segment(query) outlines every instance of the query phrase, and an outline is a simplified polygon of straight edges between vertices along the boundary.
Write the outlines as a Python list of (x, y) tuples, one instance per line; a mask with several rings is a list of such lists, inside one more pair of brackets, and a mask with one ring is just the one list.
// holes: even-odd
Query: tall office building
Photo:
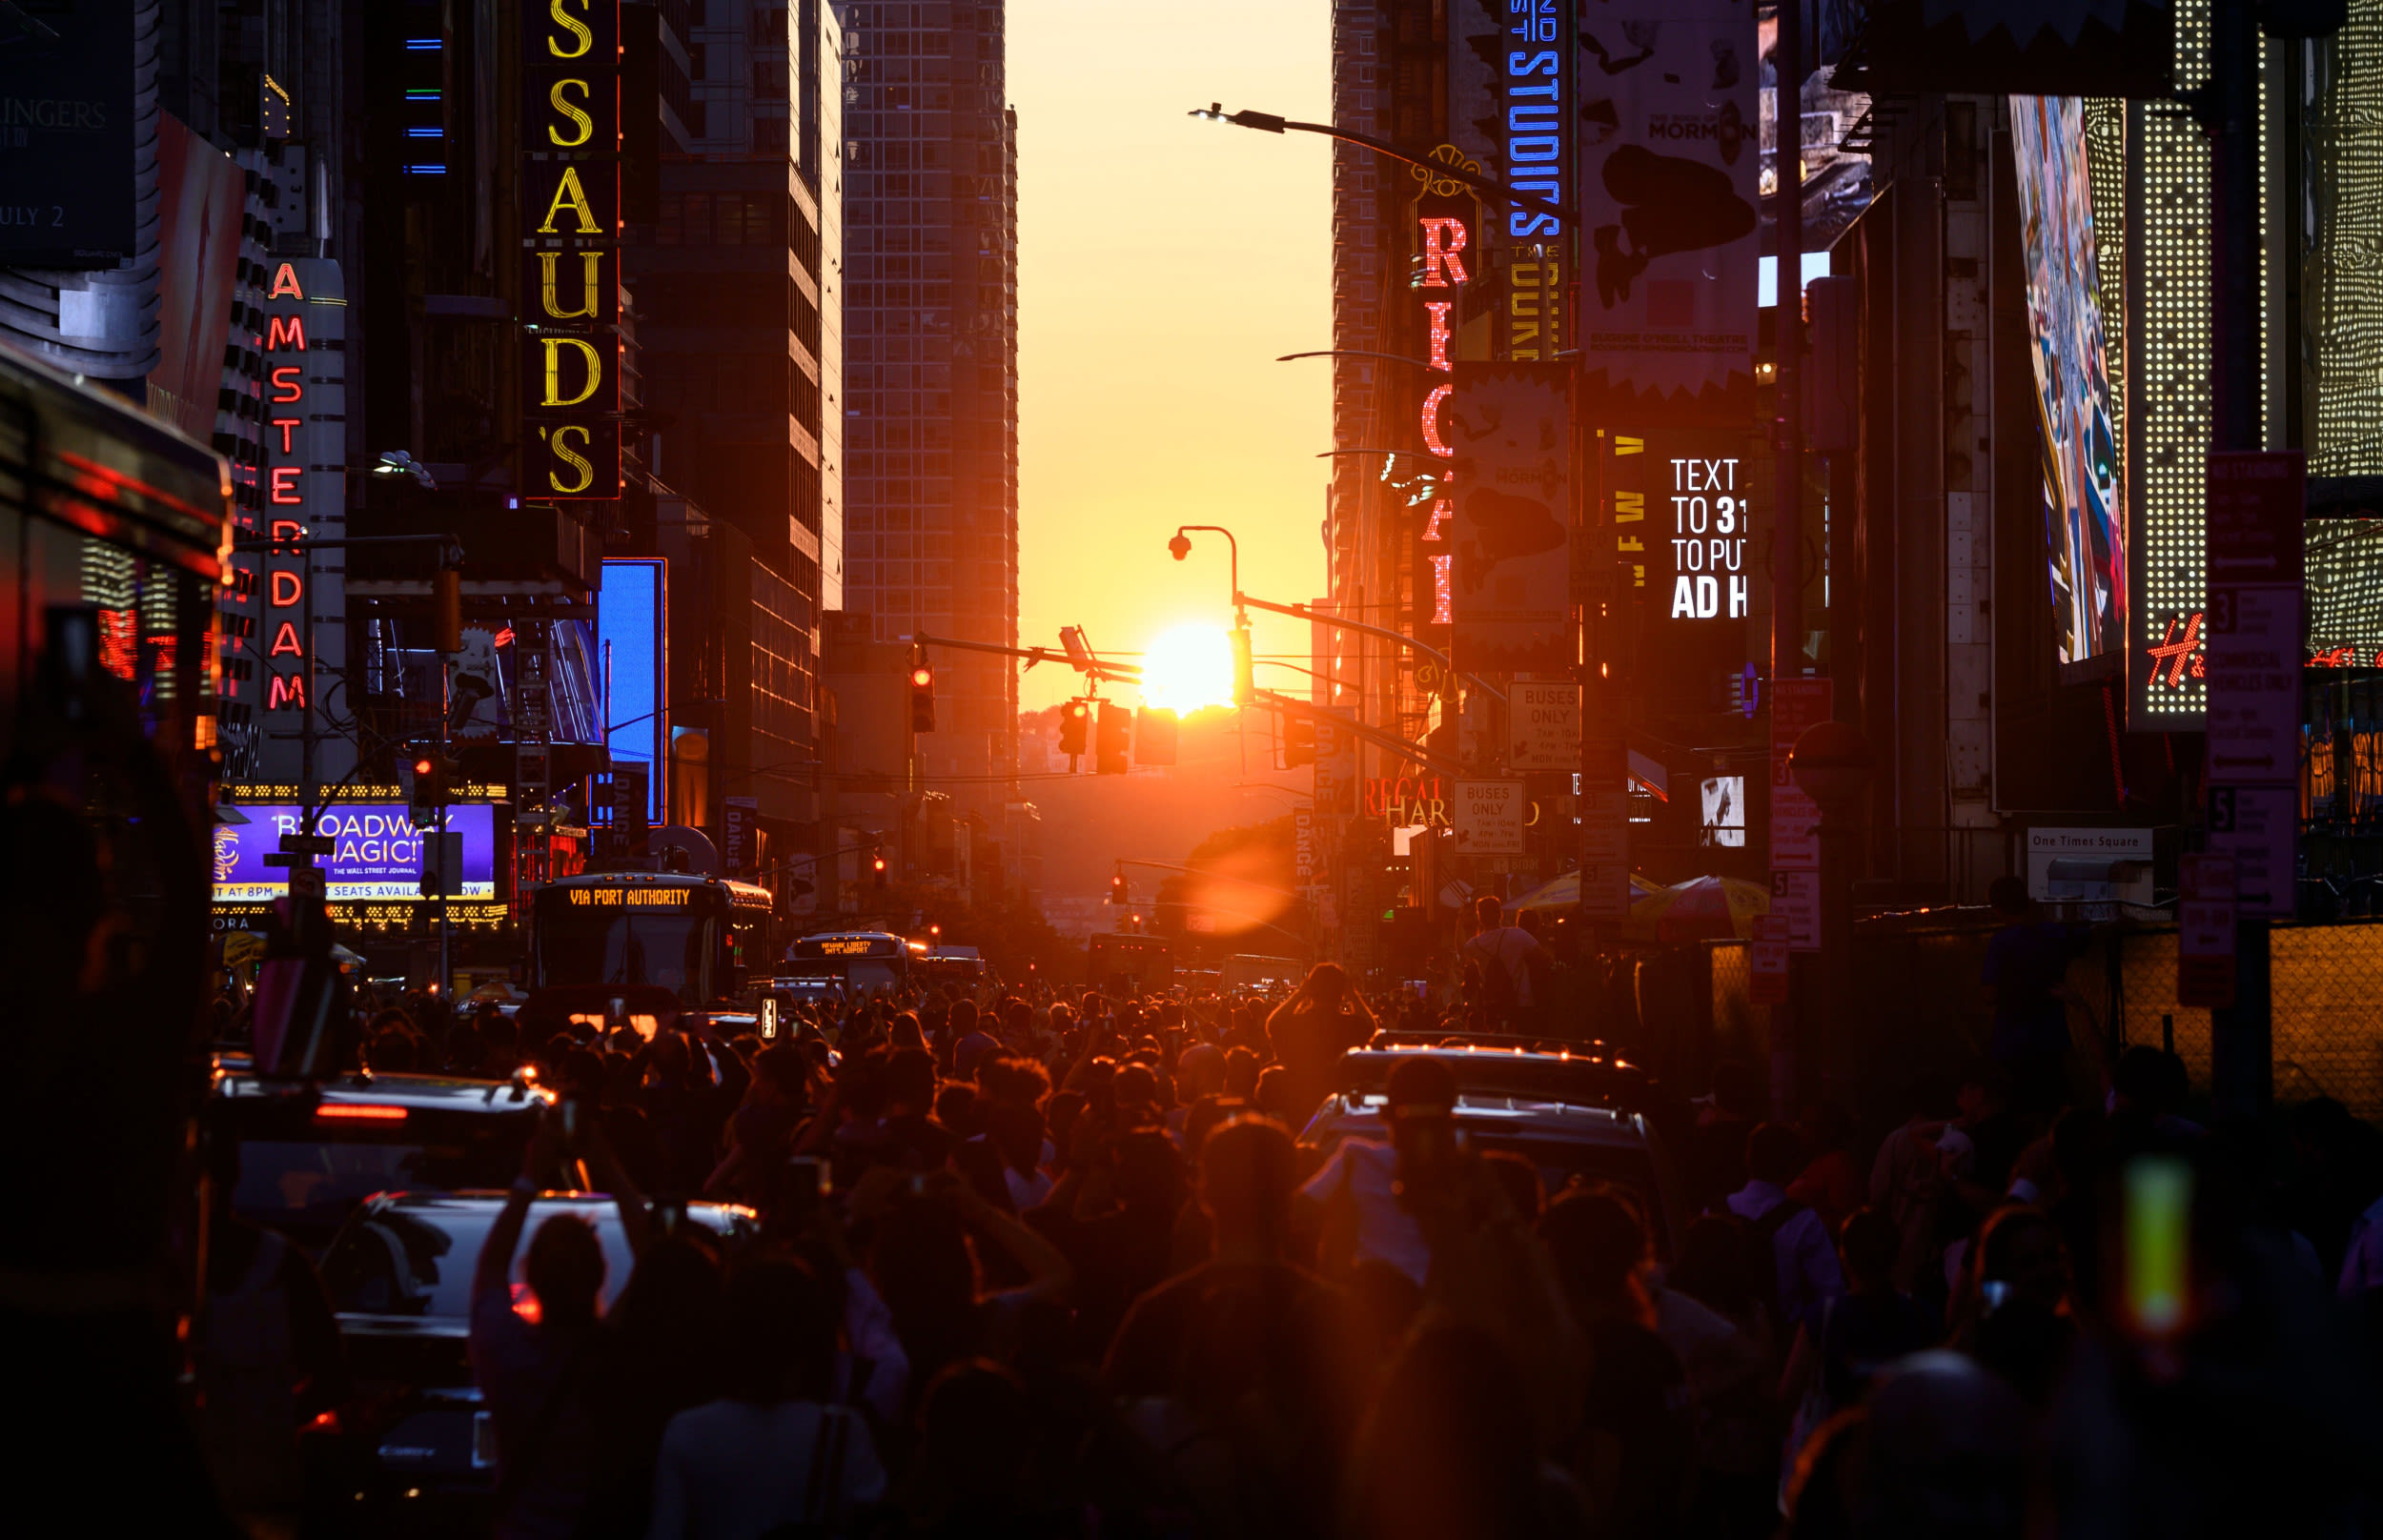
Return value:
[[(841, 8), (851, 73), (845, 96), (845, 294), (847, 611), (867, 615), (879, 640), (925, 634), (1008, 645), (1017, 644), (1016, 116), (1005, 107), (1004, 12), (1000, 3), (857, 3)], [(949, 791), (960, 807), (997, 811), (1015, 770), (1017, 675), (1010, 659), (952, 650), (936, 654), (939, 720), (919, 745), (929, 788)]]
[[(660, 483), (703, 512), (681, 530), (658, 509), (654, 549), (671, 557), (719, 519), (750, 542), (743, 573), (714, 572), (703, 598), (738, 611), (682, 616), (674, 594), (673, 636), (688, 624), (740, 656), (699, 678), (673, 665), (673, 688), (728, 699), (704, 729), (730, 740), (705, 746), (718, 774), (711, 798), (753, 798), (763, 827), (787, 835), (817, 821), (819, 617), (836, 604), (842, 581), (841, 401), (839, 330), (842, 44), (835, 16), (823, 0), (752, 4), (694, 0), (681, 7), (685, 18), (685, 152), (663, 147), (656, 219), (633, 230), (626, 271), (635, 293), (643, 392), (654, 430), (651, 469)], [(722, 812), (715, 806), (688, 810), (709, 823)]]

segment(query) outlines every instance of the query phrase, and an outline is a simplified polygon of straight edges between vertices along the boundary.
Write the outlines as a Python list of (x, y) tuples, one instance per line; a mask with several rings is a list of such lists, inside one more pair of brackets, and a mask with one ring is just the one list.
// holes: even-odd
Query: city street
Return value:
[(0, 1447), (0, 1534), (535, 1540), (1914, 1540), (2383, 1534), (2383, 294), (2375, 283), (2383, 1), (1214, 0), (1193, 7), (994, 0), (27, 0), (0, 9), (0, 1010), (1, 1355), (22, 1413)]

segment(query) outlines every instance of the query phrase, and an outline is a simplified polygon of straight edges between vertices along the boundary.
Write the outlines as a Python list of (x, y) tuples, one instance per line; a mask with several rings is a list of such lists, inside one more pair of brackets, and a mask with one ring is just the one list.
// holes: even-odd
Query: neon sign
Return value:
[[(269, 537), (275, 543), (265, 575), (266, 621), (271, 640), (266, 652), (267, 711), (306, 710), (311, 702), (312, 632), (307, 605), (308, 557), (300, 542), (304, 536), (304, 462), (296, 457), (295, 432), (304, 424), (307, 395), (304, 363), (281, 360), (308, 350), (303, 311), (277, 309), (268, 315), (263, 343), (269, 378), (265, 479)], [(293, 263), (284, 260), (277, 267), (267, 295), (268, 306), (304, 305), (306, 296)]]
[(1437, 776), (1421, 777), (1370, 777), (1363, 780), (1362, 811), (1365, 817), (1379, 817), (1397, 827), (1416, 826), (1450, 827), (1450, 801), (1445, 779)]
[(545, 500), (611, 499), (621, 495), (619, 294), (620, 183), (620, 58), (618, 0), (549, 0), (525, 6), (520, 114), (524, 166), (519, 198), (524, 235), (519, 280), (522, 308), (535, 321), (524, 329), (522, 456), (524, 492)]
[(2188, 681), (2200, 681), (2206, 678), (2206, 646), (2203, 635), (2205, 612), (2195, 611), (2187, 616), (2170, 615), (2166, 621), (2162, 640), (2143, 649), (2149, 662), (2149, 686), (2153, 689), (2183, 690), (2190, 688)]
[[(1421, 287), (1426, 290), (1459, 289), (1470, 280), (1463, 254), (1468, 247), (1468, 232), (1462, 219), (1439, 215), (1418, 216), (1418, 246), (1422, 266)], [(1450, 478), (1443, 468), (1420, 540), (1438, 549), (1424, 554), (1433, 578), (1429, 624), (1449, 626), (1453, 621), (1453, 553), (1443, 530), (1455, 514), (1448, 493)], [(1433, 385), (1421, 403), (1419, 427), (1427, 451), (1444, 462), (1455, 454), (1442, 434), (1443, 413), (1455, 388), (1452, 380), (1442, 379)], [(1428, 362), (1432, 371), (1452, 375), (1450, 317), (1455, 299), (1426, 299)]]

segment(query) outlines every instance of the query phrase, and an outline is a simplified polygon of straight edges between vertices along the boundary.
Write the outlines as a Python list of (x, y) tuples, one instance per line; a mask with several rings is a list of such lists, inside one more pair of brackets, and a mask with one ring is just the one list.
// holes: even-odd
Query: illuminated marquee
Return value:
[(567, 889), (569, 905), (573, 907), (643, 907), (665, 908), (687, 906), (692, 889), (678, 887), (616, 887), (576, 888)]
[(287, 259), (275, 263), (265, 289), (261, 333), (256, 339), (265, 369), (261, 532), (275, 544), (264, 554), (249, 588), (258, 620), (250, 643), (259, 696), (270, 725), (260, 744), (264, 771), (277, 778), (296, 779), (298, 748), (290, 718), (314, 710), (319, 734), (316, 772), (322, 780), (338, 780), (353, 764), (353, 744), (321, 719), (342, 708), (319, 697), (343, 674), (345, 659), (341, 561), (316, 562), (305, 542), (343, 537), (345, 514), (345, 299), (338, 264), (325, 259)]
[[(1453, 547), (1447, 532), (1454, 516), (1449, 461), (1456, 452), (1442, 432), (1454, 389), (1452, 346), (1456, 334), (1451, 319), (1461, 291), (1471, 280), (1469, 221), (1460, 213), (1419, 211), (1451, 203), (1462, 185), (1427, 177), (1415, 218), (1419, 288), (1429, 295), (1424, 301), (1427, 362), (1434, 376), (1420, 404), (1418, 427), (1426, 451), (1439, 461), (1421, 540), (1425, 544), (1424, 562), (1431, 575), (1431, 596), (1425, 623), (1445, 626), (1453, 622)], [(1443, 146), (1442, 157), (1455, 153)]]
[(525, 5), (520, 119), (523, 133), (521, 310), (525, 319), (521, 365), (523, 492), (541, 500), (611, 499), (621, 493), (619, 293), (620, 187), (619, 0), (533, 0)]
[[(1503, 71), (1503, 147), (1508, 185), (1556, 205), (1565, 202), (1569, 146), (1566, 89), (1574, 75), (1567, 67), (1569, 5), (1554, 0), (1505, 0), (1508, 25)], [(1566, 233), (1557, 215), (1511, 207), (1506, 216), (1507, 252), (1502, 357), (1517, 360), (1553, 359), (1560, 349)]]

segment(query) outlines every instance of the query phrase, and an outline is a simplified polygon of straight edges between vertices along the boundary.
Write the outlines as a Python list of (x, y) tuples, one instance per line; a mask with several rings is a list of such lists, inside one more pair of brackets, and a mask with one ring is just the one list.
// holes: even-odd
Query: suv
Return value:
[(1608, 1182), (1631, 1190), (1645, 1214), (1657, 1257), (1671, 1261), (1686, 1217), (1680, 1206), (1680, 1185), (1645, 1108), (1620, 1104), (1607, 1092), (1648, 1084), (1636, 1069), (1618, 1079), (1614, 1062), (1579, 1055), (1467, 1046), (1355, 1049), (1342, 1056), (1339, 1088), (1325, 1100), (1299, 1138), (1326, 1159), (1342, 1141), (1354, 1137), (1388, 1142), (1384, 1089), (1391, 1066), (1404, 1057), (1426, 1054), (1443, 1060), (1455, 1070), (1458, 1095), (1454, 1116), (1459, 1135), (1470, 1151), (1506, 1150), (1522, 1155), (1538, 1170), (1543, 1189), (1552, 1198), (1575, 1181)]
[[(377, 1511), (400, 1495), (411, 1518), (464, 1525), (484, 1510), (495, 1489), (494, 1435), (467, 1358), (472, 1287), (482, 1245), (507, 1200), (504, 1191), (383, 1193), (366, 1201), (341, 1227), (322, 1259), (322, 1275), (357, 1388), (356, 1408), (339, 1428), (320, 1429), (308, 1449), (316, 1476), (310, 1486), (335, 1509)], [(544, 1193), (534, 1202), (513, 1262), (516, 1307), (525, 1307), (528, 1244), (546, 1218), (573, 1213), (594, 1227), (606, 1260), (601, 1306), (608, 1310), (630, 1277), (634, 1262), (614, 1199), (590, 1193)], [(755, 1211), (736, 1205), (686, 1204), (683, 1222), (709, 1230), (732, 1251), (756, 1233)]]
[(317, 1256), (351, 1212), (370, 1195), (386, 1190), (501, 1186), (518, 1173), (540, 1113), (553, 1097), (521, 1077), (509, 1082), (430, 1075), (356, 1073), (319, 1084), (261, 1078), (220, 1061), (207, 1115), (213, 1135), (234, 1138), (240, 1148), (240, 1176), (232, 1200), (235, 1214), (284, 1234)]
[(1658, 1112), (1658, 1087), (1650, 1075), (1600, 1043), (1582, 1044), (1503, 1035), (1419, 1034), (1387, 1030), (1376, 1032), (1366, 1047), (1345, 1052), (1334, 1087), (1341, 1090), (1379, 1090), (1385, 1085), (1392, 1066), (1402, 1058), (1424, 1053), (1450, 1065), (1460, 1091), (1493, 1092), (1652, 1113)]

